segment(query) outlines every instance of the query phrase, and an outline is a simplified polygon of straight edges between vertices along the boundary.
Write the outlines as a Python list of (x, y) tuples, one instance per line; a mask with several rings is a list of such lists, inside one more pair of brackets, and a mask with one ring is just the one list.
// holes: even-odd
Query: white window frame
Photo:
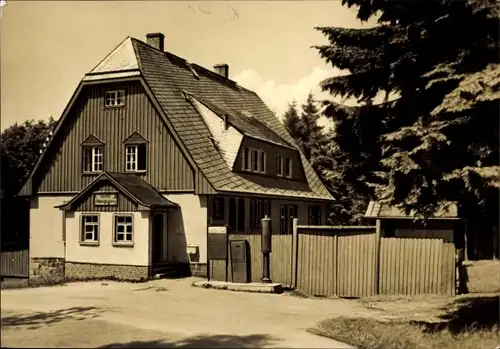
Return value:
[[(249, 172), (258, 173), (266, 173), (267, 168), (266, 164), (267, 160), (267, 154), (262, 150), (255, 148), (248, 147), (244, 147), (242, 155), (242, 170)], [(254, 169), (253, 164), (255, 155), (257, 158), (257, 169)], [(248, 160), (248, 169), (245, 165), (246, 160)], [(246, 159), (245, 157), (246, 151), (248, 155)], [(264, 158), (262, 160), (262, 154)]]
[[(100, 227), (100, 222), (99, 215), (94, 213), (85, 213), (81, 214), (80, 237), (80, 244), (90, 244), (94, 245), (99, 243)], [(97, 221), (86, 221), (87, 218), (92, 218), (97, 216)], [(87, 231), (86, 227), (93, 227), (92, 231)], [(91, 238), (87, 238), (87, 234), (91, 234), (92, 236)]]
[(105, 92), (105, 107), (117, 107), (124, 106), (125, 104), (125, 92), (124, 88), (119, 90), (110, 90)]
[[(134, 241), (134, 219), (133, 215), (129, 214), (115, 214), (113, 218), (113, 245), (124, 245), (129, 246), (133, 245)], [(119, 218), (130, 218), (130, 222), (119, 222)], [(118, 227), (123, 227), (123, 232), (118, 232)], [(120, 240), (117, 237), (122, 234), (124, 239)], [(130, 227), (130, 231), (127, 231), (127, 227)]]
[(284, 175), (283, 167), (284, 163), (283, 158), (282, 156), (278, 154), (277, 157), (277, 163), (279, 159), (279, 164), (277, 164), (277, 172), (276, 172), (278, 177), (283, 177)]
[[(84, 168), (83, 171), (87, 173), (103, 172), (103, 159), (104, 147), (100, 145), (98, 146), (84, 146), (83, 152), (88, 152), (86, 155), (85, 161), (89, 161), (91, 163), (83, 163)], [(90, 165), (89, 168), (87, 168), (87, 165)]]
[(101, 146), (95, 146), (97, 147), (92, 147), (91, 158), (91, 168), (92, 172), (102, 172), (103, 168), (103, 147)]
[[(258, 149), (252, 148), (251, 147), (250, 152), (251, 165), (250, 168), (251, 172), (258, 173), (260, 169), (259, 163), (260, 159), (260, 154)], [(257, 169), (254, 169), (254, 160), (256, 160)], [(254, 159), (254, 157), (255, 156), (258, 158)]]
[(258, 159), (260, 173), (266, 174), (266, 168), (267, 156), (265, 151), (261, 150), (259, 152), (259, 161)]
[(137, 172), (138, 164), (138, 146), (136, 145), (126, 145), (126, 171), (129, 172)]
[[(292, 160), (290, 157), (286, 157), (285, 160), (285, 167), (286, 167), (286, 163), (288, 160), (288, 174), (284, 173), (284, 176), (287, 178), (292, 178), (292, 171), (293, 167)], [(284, 169), (286, 170), (286, 168)]]

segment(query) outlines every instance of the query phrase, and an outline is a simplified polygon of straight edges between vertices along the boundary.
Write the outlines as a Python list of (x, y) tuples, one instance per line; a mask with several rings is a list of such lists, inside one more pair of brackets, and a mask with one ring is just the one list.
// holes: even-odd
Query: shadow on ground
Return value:
[(179, 341), (174, 342), (164, 341), (135, 341), (124, 343), (114, 343), (99, 347), (102, 348), (256, 348), (263, 347), (276, 342), (277, 340), (267, 335), (254, 334), (256, 335), (241, 336), (227, 335), (203, 335), (192, 337)]
[(31, 329), (36, 329), (40, 327), (55, 324), (67, 320), (81, 320), (98, 318), (103, 310), (96, 307), (71, 307), (73, 308), (64, 309), (48, 312), (37, 312), (26, 315), (26, 314), (1, 317), (1, 327), (18, 327), (27, 326)]
[(459, 300), (449, 306), (450, 308), (446, 314), (440, 317), (444, 321), (439, 323), (417, 322), (412, 323), (424, 326), (428, 332), (435, 332), (447, 329), (452, 333), (457, 334), (472, 329), (490, 330), (500, 325), (500, 316), (499, 312), (500, 306), (500, 296), (491, 296), (487, 297), (470, 297)]

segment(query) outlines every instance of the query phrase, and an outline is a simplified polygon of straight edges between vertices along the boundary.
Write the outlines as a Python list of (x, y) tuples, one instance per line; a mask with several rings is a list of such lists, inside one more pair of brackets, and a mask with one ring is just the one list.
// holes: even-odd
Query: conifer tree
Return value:
[[(489, 0), (468, 0), (462, 1), (442, 0), (430, 1), (342, 0), (344, 5), (358, 8), (358, 19), (365, 21), (374, 16), (379, 16), (377, 26), (365, 29), (326, 27), (316, 28), (328, 38), (329, 44), (315, 47), (326, 61), (335, 67), (350, 70), (349, 75), (328, 78), (321, 83), (323, 90), (344, 98), (355, 97), (360, 105), (348, 108), (334, 103), (327, 103), (325, 114), (334, 120), (335, 134), (322, 154), (331, 155), (342, 170), (326, 169), (326, 177), (335, 177), (365, 198), (376, 197), (425, 217), (445, 207), (448, 201), (458, 201), (461, 216), (470, 220), (486, 220), (492, 225), (498, 225), (498, 189), (500, 185), (499, 146), (500, 57), (498, 32), (500, 13), (500, 2)], [(377, 104), (376, 97), (382, 93), (387, 97), (392, 93), (398, 97)], [(334, 176), (327, 171), (337, 171)]]

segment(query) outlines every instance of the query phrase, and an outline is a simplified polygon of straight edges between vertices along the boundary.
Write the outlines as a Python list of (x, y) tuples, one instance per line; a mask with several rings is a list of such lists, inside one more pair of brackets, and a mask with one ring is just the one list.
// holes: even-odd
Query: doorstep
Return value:
[(219, 281), (213, 281), (203, 280), (201, 281), (197, 281), (193, 283), (193, 287), (211, 288), (225, 290), (245, 292), (268, 293), (282, 293), (283, 291), (282, 285), (279, 283), (238, 283)]

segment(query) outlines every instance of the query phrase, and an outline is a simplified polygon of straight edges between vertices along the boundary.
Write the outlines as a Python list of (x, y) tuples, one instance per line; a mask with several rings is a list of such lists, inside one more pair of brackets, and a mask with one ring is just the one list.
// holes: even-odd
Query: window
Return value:
[(252, 149), (245, 147), (243, 150), (243, 158), (242, 169), (248, 171), (264, 173), (266, 172), (266, 154), (264, 151), (256, 149)]
[(106, 91), (105, 94), (105, 106), (108, 107), (113, 107), (124, 106), (125, 104), (125, 90), (114, 90), (112, 91)]
[(280, 234), (288, 234), (288, 213), (287, 206), (285, 205), (281, 205), (280, 208)]
[(83, 172), (99, 172), (103, 171), (103, 146), (95, 146), (89, 147), (85, 146), (83, 149)]
[(114, 244), (133, 244), (133, 217), (130, 215), (115, 215), (114, 226)]
[(290, 158), (288, 157), (287, 156), (285, 163), (285, 176), (289, 178), (291, 178), (292, 174), (292, 162)]
[(133, 172), (142, 171), (146, 171), (146, 144), (138, 144), (136, 145), (126, 145), (126, 171)]
[(260, 151), (260, 172), (262, 173), (266, 173), (266, 153), (264, 151)]
[(99, 241), (99, 216), (96, 214), (82, 214), (81, 219), (81, 232), (80, 243), (85, 244), (97, 244)]
[(322, 224), (321, 215), (321, 207), (319, 206), (310, 206), (309, 208), (309, 212), (308, 225), (320, 225)]
[(228, 229), (231, 231), (235, 231), (237, 228), (237, 207), (236, 200), (234, 197), (230, 197), (229, 200), (229, 216)]
[(214, 198), (213, 203), (213, 209), (212, 216), (212, 220), (224, 220), (224, 198)]
[(237, 211), (238, 209), (237, 229), (240, 232), (244, 232), (245, 230), (245, 200), (242, 198), (240, 198), (236, 201), (238, 201), (238, 206)]
[(290, 205), (289, 208), (289, 226), (288, 226), (290, 230), (293, 228), (293, 220), (294, 218), (298, 218), (298, 206), (296, 205)]
[(261, 227), (261, 220), (263, 217), (262, 211), (263, 207), (261, 200), (256, 199), (252, 199), (251, 201), (250, 199), (250, 229), (253, 230), (257, 229)]
[(271, 207), (270, 200), (256, 199), (252, 199), (250, 202), (250, 229), (256, 229), (261, 228), (261, 221), (266, 215), (271, 218)]
[(254, 172), (258, 172), (259, 170), (259, 155), (257, 150), (253, 150), (251, 151), (251, 155), (252, 171)]
[(277, 155), (276, 161), (277, 175), (279, 176), (283, 176), (283, 159), (281, 155)]
[(243, 157), (243, 170), (250, 170), (250, 151), (248, 148), (244, 148)]

